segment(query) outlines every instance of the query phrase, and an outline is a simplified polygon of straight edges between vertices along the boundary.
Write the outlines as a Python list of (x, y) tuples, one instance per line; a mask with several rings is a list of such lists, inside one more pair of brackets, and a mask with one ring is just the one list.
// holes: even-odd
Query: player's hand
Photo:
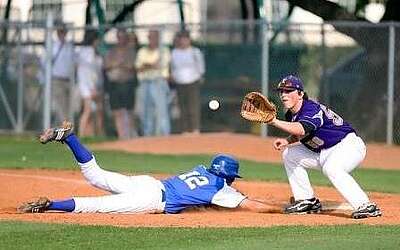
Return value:
[(287, 139), (281, 138), (276, 139), (273, 143), (273, 146), (275, 150), (279, 150), (280, 151), (286, 148), (289, 143)]

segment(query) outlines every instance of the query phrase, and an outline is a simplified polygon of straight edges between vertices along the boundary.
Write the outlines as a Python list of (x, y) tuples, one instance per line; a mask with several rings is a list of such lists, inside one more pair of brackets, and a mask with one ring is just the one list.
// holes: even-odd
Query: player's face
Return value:
[(280, 98), (283, 104), (286, 109), (292, 110), (296, 107), (297, 107), (299, 103), (302, 98), (302, 95), (299, 95), (298, 91), (295, 89), (281, 89), (283, 90), (279, 90), (280, 96)]

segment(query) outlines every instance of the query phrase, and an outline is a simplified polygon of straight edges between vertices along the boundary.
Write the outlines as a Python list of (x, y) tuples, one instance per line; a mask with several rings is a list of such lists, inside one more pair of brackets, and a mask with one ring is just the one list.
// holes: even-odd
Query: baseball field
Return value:
[[(79, 171), (69, 150), (64, 145), (53, 143), (41, 146), (32, 136), (15, 137), (0, 135), (0, 187), (2, 191), (0, 198), (0, 249), (126, 249), (231, 249), (235, 248), (254, 249), (335, 249), (339, 247), (358, 249), (400, 249), (400, 209), (400, 147), (389, 147), (381, 145), (368, 145), (367, 157), (363, 163), (353, 174), (372, 199), (379, 204), (383, 212), (383, 217), (356, 220), (350, 219), (351, 209), (324, 176), (316, 171), (309, 171), (317, 195), (327, 209), (320, 214), (306, 215), (260, 214), (211, 208), (194, 209), (177, 215), (155, 214), (141, 215), (123, 214), (75, 214), (50, 212), (42, 214), (18, 214), (15, 208), (22, 202), (46, 196), (52, 199), (67, 198), (73, 196), (90, 196), (104, 194), (85, 182)], [(189, 169), (200, 163), (207, 165), (212, 155), (216, 153), (230, 153), (240, 158), (242, 179), (233, 185), (250, 197), (282, 205), (286, 204), (291, 194), (279, 153), (271, 150), (271, 140), (249, 135), (222, 133), (196, 136), (173, 136), (166, 138), (143, 138), (120, 142), (82, 140), (95, 153), (97, 161), (103, 168), (128, 174), (148, 174), (161, 178)]]

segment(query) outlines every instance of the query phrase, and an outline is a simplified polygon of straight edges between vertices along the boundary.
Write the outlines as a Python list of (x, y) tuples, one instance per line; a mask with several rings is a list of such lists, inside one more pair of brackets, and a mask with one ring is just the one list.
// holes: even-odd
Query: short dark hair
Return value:
[(67, 32), (67, 25), (63, 22), (59, 20), (57, 20), (54, 24), (55, 29), (58, 31)]
[[(303, 96), (302, 99), (304, 100), (308, 100), (309, 98), (307, 93), (305, 92), (303, 92)], [(302, 91), (299, 90), (298, 93), (300, 94)]]
[(118, 27), (116, 28), (117, 32), (122, 32), (127, 33), (127, 31), (125, 27)]
[(93, 43), (98, 37), (98, 35), (96, 31), (94, 30), (87, 30), (84, 35), (84, 37), (82, 43), (84, 45), (89, 45), (93, 44)]
[(182, 30), (178, 32), (177, 36), (180, 37), (185, 37), (190, 39), (190, 35), (189, 31), (185, 30)]

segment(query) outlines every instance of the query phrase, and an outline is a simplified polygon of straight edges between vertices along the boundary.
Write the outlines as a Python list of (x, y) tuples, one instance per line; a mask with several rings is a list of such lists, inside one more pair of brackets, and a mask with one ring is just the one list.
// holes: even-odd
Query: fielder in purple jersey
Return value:
[(213, 158), (209, 167), (200, 165), (187, 172), (161, 181), (147, 175), (129, 176), (104, 170), (97, 163), (92, 153), (81, 144), (77, 136), (72, 133), (72, 124), (65, 121), (61, 127), (48, 129), (39, 137), (42, 143), (57, 141), (67, 144), (74, 155), (83, 175), (89, 183), (100, 189), (110, 192), (110, 195), (94, 197), (75, 197), (64, 200), (53, 200), (43, 197), (36, 201), (22, 204), (17, 210), (26, 213), (42, 213), (48, 210), (81, 213), (178, 213), (185, 209), (193, 207), (214, 205), (227, 208), (239, 208), (250, 211), (263, 213), (272, 212), (282, 212), (282, 208), (276, 205), (269, 204), (251, 199), (234, 189), (231, 185), (239, 175), (239, 162), (231, 156), (223, 154), (218, 155)]
[(312, 213), (321, 211), (321, 203), (315, 196), (308, 177), (306, 169), (321, 169), (323, 173), (354, 209), (352, 217), (357, 219), (361, 218), (381, 216), (381, 212), (377, 205), (369, 200), (367, 195), (349, 173), (362, 162), (366, 154), (366, 147), (362, 139), (358, 136), (353, 128), (337, 114), (325, 106), (309, 99), (305, 92), (301, 79), (293, 75), (289, 75), (281, 80), (277, 88), (281, 100), (287, 111), (285, 116), (286, 121), (275, 119), (269, 124), (290, 134), (290, 137), (276, 139), (273, 144), (275, 149), (282, 150), (284, 164), (295, 202), (284, 209), (286, 213)]

